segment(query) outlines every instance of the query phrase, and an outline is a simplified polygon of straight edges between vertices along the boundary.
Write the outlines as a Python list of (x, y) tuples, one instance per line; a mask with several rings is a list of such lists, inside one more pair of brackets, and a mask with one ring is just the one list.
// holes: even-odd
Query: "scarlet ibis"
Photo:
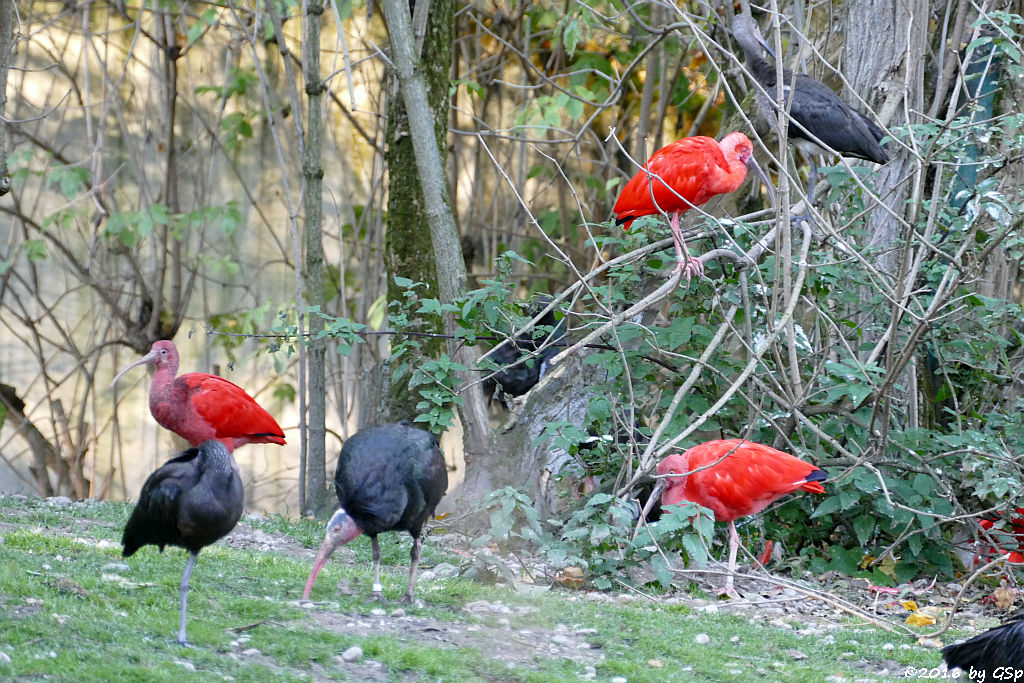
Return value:
[[(1008, 561), (1012, 563), (1024, 563), (1024, 507), (1018, 507), (1008, 518), (1008, 522), (1000, 526), (1000, 531), (1012, 537), (1013, 545), (1007, 544), (1001, 547), (989, 547), (986, 552), (988, 557), (1009, 552)], [(983, 518), (978, 520), (979, 526), (987, 532), (991, 532), (997, 525), (1002, 517), (1007, 515), (1001, 510), (995, 518)]]
[[(825, 84), (805, 74), (796, 74), (783, 68), (783, 90), (791, 121), (798, 122), (798, 126), (788, 125), (788, 138), (809, 157), (811, 165), (808, 198), (812, 200), (816, 172), (815, 154), (837, 154), (887, 164), (890, 158), (880, 144), (885, 134), (874, 122), (842, 100)], [(756, 94), (761, 115), (770, 120), (777, 115), (777, 75), (775, 66), (769, 64), (762, 56), (762, 48), (774, 57), (772, 50), (762, 37), (757, 23), (751, 16), (735, 15), (732, 26), (734, 36), (744, 53), (748, 69), (764, 91)]]
[(363, 533), (371, 537), (374, 568), (373, 599), (381, 600), (379, 533), (407, 530), (413, 538), (408, 586), (402, 602), (412, 602), (416, 573), (420, 557), (422, 527), (444, 495), (448, 484), (447, 470), (437, 439), (429, 433), (403, 422), (362, 429), (346, 441), (340, 453), (334, 483), (340, 506), (328, 522), (326, 537), (317, 555), (303, 593), (303, 600), (308, 599), (318, 574), (333, 551)]
[(681, 454), (672, 454), (663, 459), (656, 468), (660, 479), (651, 497), (661, 494), (662, 506), (690, 501), (712, 510), (716, 520), (728, 522), (730, 531), (729, 572), (723, 593), (734, 596), (733, 579), (739, 542), (734, 520), (757, 513), (782, 496), (800, 490), (818, 493), (826, 493), (821, 483), (827, 479), (827, 474), (822, 470), (789, 454), (766, 445), (739, 439), (709, 441), (691, 448)]
[(178, 351), (172, 341), (163, 340), (154, 342), (149, 353), (123, 369), (111, 382), (111, 386), (130, 370), (139, 365), (152, 364), (156, 367), (150, 390), (149, 404), (152, 415), (161, 426), (177, 434), (194, 446), (210, 439), (215, 439), (223, 443), (229, 452), (247, 443), (261, 443), (286, 444), (283, 431), (273, 417), (239, 386), (219, 376), (203, 373), (188, 373), (175, 378), (179, 365)]
[(1024, 674), (1024, 616), (1018, 616), (1012, 620), (961, 643), (947, 646), (942, 651), (944, 660), (949, 668), (958, 667), (968, 675), (968, 680), (1019, 680)]
[(675, 141), (655, 152), (644, 166), (624, 187), (613, 209), (618, 224), (629, 228), (635, 218), (662, 213), (668, 213), (678, 262), (676, 270), (683, 270), (688, 281), (692, 275), (702, 276), (703, 266), (700, 260), (691, 256), (685, 244), (679, 224), (680, 216), (693, 207), (702, 205), (716, 195), (736, 191), (746, 178), (748, 165), (769, 185), (760, 169), (752, 159), (753, 148), (747, 136), (739, 132), (727, 134), (720, 143), (707, 136), (694, 136)]
[[(554, 309), (543, 316), (536, 324), (537, 330), (521, 335), (516, 339), (503, 343), (489, 355), (489, 359), (504, 368), (484, 378), (483, 387), (487, 394), (493, 396), (499, 387), (502, 394), (517, 397), (525, 394), (536, 385), (547, 370), (549, 359), (565, 348), (566, 319), (556, 320)], [(550, 297), (542, 297), (525, 309), (530, 318), (536, 317), (550, 302)]]
[(228, 534), (235, 526), (243, 510), (243, 486), (230, 453), (222, 442), (212, 439), (180, 453), (152, 473), (143, 485), (137, 504), (124, 529), (122, 540), (124, 557), (130, 557), (141, 547), (148, 544), (157, 545), (162, 553), (166, 545), (179, 546), (189, 551), (190, 555), (180, 583), (180, 615), (177, 642), (186, 645), (186, 622), (187, 600), (191, 573), (200, 550)]

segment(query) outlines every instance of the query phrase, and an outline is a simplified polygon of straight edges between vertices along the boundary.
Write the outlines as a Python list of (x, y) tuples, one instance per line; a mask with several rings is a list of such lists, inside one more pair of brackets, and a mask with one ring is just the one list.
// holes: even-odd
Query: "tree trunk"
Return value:
[[(843, 73), (853, 90), (875, 112), (883, 125), (890, 127), (906, 124), (905, 111), (924, 111), (924, 72), (928, 55), (929, 9), (927, 0), (912, 0), (908, 3), (893, 3), (882, 0), (851, 0), (847, 5), (846, 36)], [(905, 218), (908, 195), (913, 185), (905, 180), (913, 171), (913, 160), (895, 145), (889, 145), (891, 160), (876, 174), (876, 190), (886, 207), (879, 206), (867, 215), (866, 228), (878, 257), (876, 266), (880, 272), (890, 277), (889, 284), (893, 286), (900, 267), (898, 253), (894, 248), (902, 231), (900, 218)], [(858, 98), (846, 92), (846, 99), (860, 109)]]
[(324, 259), (322, 231), (323, 215), (322, 196), (323, 176), (321, 135), (322, 131), (321, 104), (324, 88), (320, 74), (320, 26), (323, 7), (318, 0), (308, 0), (304, 19), (304, 57), (306, 92), (308, 98), (306, 136), (304, 150), (305, 200), (305, 291), (309, 313), (308, 392), (306, 471), (306, 510), (312, 510), (317, 517), (325, 517), (334, 510), (333, 496), (327, 485), (326, 460), (326, 403), (325, 344), (320, 335), (324, 328), (324, 321), (321, 314), (324, 301), (323, 269)]
[[(465, 291), (466, 275), (460, 242), (448, 197), (445, 170), (436, 140), (436, 119), (430, 107), (424, 77), (415, 56), (410, 14), (405, 0), (385, 0), (382, 5), (390, 37), (392, 56), (408, 118), (410, 138), (413, 146), (437, 270), (440, 299), (443, 304), (454, 303)], [(475, 456), (489, 452), (491, 439), (487, 413), (482, 390), (473, 370), (459, 373), (462, 403), (460, 413), (465, 431), (465, 453), (467, 470), (472, 467)], [(476, 357), (472, 350), (449, 339), (449, 354), (468, 368), (474, 367)], [(444, 316), (444, 330), (451, 336), (456, 332), (455, 318), (450, 314)], [(447, 122), (447, 113), (441, 120)]]
[(15, 16), (13, 0), (0, 0), (0, 196), (6, 195), (10, 190), (10, 180), (7, 162), (7, 130), (4, 118), (6, 113), (8, 71), (14, 44), (14, 24)]
[[(399, 80), (393, 76), (388, 101), (388, 112), (386, 161), (389, 175), (385, 263), (388, 274), (388, 301), (403, 300), (403, 290), (393, 281), (396, 275), (427, 284), (421, 296), (439, 298), (436, 259), (423, 257), (432, 253), (431, 233), (423, 227), (428, 225), (422, 188), (417, 173), (416, 159), (405, 104), (399, 94)], [(421, 0), (415, 9), (414, 38), (423, 35), (422, 47), (416, 46), (424, 79), (436, 143), (443, 168), (447, 154), (447, 131), (455, 4), (453, 0)], [(391, 420), (414, 419), (418, 398), (411, 394), (406, 381), (388, 383), (387, 411)], [(425, 338), (420, 341), (423, 356), (436, 358), (442, 347), (442, 338)], [(439, 316), (424, 316), (424, 325), (416, 331), (443, 333), (443, 324)], [(392, 342), (398, 345), (402, 340), (399, 334)]]

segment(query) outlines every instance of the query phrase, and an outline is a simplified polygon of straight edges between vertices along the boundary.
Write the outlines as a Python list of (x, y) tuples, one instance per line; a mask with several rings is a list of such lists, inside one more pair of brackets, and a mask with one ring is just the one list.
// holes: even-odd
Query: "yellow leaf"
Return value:
[(894, 578), (895, 572), (896, 561), (892, 554), (885, 557), (879, 565), (877, 565), (877, 569), (883, 573)]
[(862, 557), (862, 559), (858, 565), (859, 569), (866, 570), (872, 563), (876, 559), (874, 555), (867, 554)]
[(909, 611), (914, 612), (918, 611), (918, 606), (915, 601), (909, 600), (901, 603), (904, 608)]
[(915, 626), (928, 626), (936, 624), (936, 617), (917, 612), (916, 612), (907, 617), (906, 622), (908, 625)]

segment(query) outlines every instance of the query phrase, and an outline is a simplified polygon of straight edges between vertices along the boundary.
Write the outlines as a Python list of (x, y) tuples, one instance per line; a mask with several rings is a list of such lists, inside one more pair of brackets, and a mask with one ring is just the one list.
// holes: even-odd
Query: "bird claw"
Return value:
[(704, 268), (701, 259), (691, 257), (678, 261), (674, 272), (682, 271), (689, 284), (691, 277), (696, 276), (699, 281), (704, 275)]
[(742, 595), (732, 586), (724, 586), (718, 593), (718, 598), (726, 598), (734, 600), (742, 600)]

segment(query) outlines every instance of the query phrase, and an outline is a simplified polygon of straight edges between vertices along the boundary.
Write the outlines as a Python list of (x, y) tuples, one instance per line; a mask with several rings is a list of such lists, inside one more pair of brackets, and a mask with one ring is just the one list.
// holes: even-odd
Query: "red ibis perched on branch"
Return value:
[(631, 178), (622, 191), (613, 209), (618, 224), (629, 228), (633, 220), (643, 216), (667, 213), (674, 240), (678, 264), (676, 271), (683, 270), (688, 281), (692, 275), (703, 275), (703, 263), (689, 254), (679, 224), (680, 216), (693, 207), (702, 205), (716, 195), (733, 192), (741, 186), (747, 175), (748, 165), (770, 187), (766, 177), (753, 160), (753, 149), (750, 141), (744, 133), (734, 132), (725, 136), (721, 142), (705, 136), (693, 136), (676, 141), (656, 151), (638, 173)]
[(663, 506), (690, 501), (712, 510), (716, 520), (729, 522), (729, 573), (722, 593), (736, 597), (733, 583), (739, 539), (734, 522), (737, 518), (756, 514), (780, 497), (799, 490), (825, 494), (822, 484), (828, 477), (824, 471), (789, 454), (768, 446), (740, 439), (709, 441), (691, 448), (681, 454), (670, 454), (659, 463), (657, 470), (660, 479), (649, 500), (655, 500), (660, 493)]
[(194, 446), (214, 438), (224, 444), (229, 453), (240, 446), (251, 443), (286, 444), (283, 431), (273, 417), (239, 386), (219, 376), (203, 373), (187, 373), (175, 378), (179, 365), (179, 355), (172, 341), (162, 340), (154, 343), (149, 353), (123, 369), (111, 382), (111, 386), (130, 370), (142, 364), (153, 364), (156, 368), (150, 388), (149, 404), (152, 415), (161, 426), (177, 434)]
[[(815, 154), (837, 154), (887, 164), (890, 158), (880, 144), (885, 134), (879, 127), (862, 113), (848, 105), (823, 83), (805, 74), (795, 74), (785, 67), (782, 71), (785, 106), (789, 108), (789, 119), (799, 125), (788, 125), (788, 139), (809, 156), (811, 167), (808, 198), (812, 200), (816, 173)], [(744, 53), (746, 64), (753, 77), (761, 87), (756, 94), (761, 115), (771, 122), (777, 115), (777, 69), (762, 57), (762, 48), (774, 57), (774, 53), (762, 37), (756, 21), (750, 16), (736, 15), (731, 26), (734, 36)]]
[[(944, 660), (949, 668), (958, 667), (967, 675), (968, 680), (990, 681), (999, 680), (1020, 680), (1024, 673), (1024, 616), (1018, 616), (1012, 620), (961, 643), (947, 646), (942, 651)], [(981, 672), (985, 673), (983, 678)]]
[(379, 533), (407, 530), (413, 538), (408, 585), (402, 601), (411, 602), (414, 594), (415, 580), (422, 545), (421, 534), (423, 525), (445, 494), (448, 483), (447, 469), (437, 439), (429, 433), (403, 422), (362, 429), (346, 441), (340, 453), (334, 481), (340, 507), (329, 520), (325, 539), (317, 555), (303, 593), (303, 600), (308, 599), (318, 574), (333, 551), (363, 533), (371, 537), (374, 568), (373, 599), (381, 600)]
[(175, 545), (188, 550), (190, 554), (180, 585), (180, 614), (177, 641), (186, 645), (186, 623), (187, 601), (191, 573), (200, 550), (226, 535), (234, 528), (242, 513), (244, 496), (242, 483), (231, 455), (223, 443), (212, 439), (180, 453), (152, 473), (144, 484), (135, 508), (125, 527), (122, 539), (123, 557), (130, 557), (141, 547), (148, 544), (157, 545), (162, 553), (165, 545)]

